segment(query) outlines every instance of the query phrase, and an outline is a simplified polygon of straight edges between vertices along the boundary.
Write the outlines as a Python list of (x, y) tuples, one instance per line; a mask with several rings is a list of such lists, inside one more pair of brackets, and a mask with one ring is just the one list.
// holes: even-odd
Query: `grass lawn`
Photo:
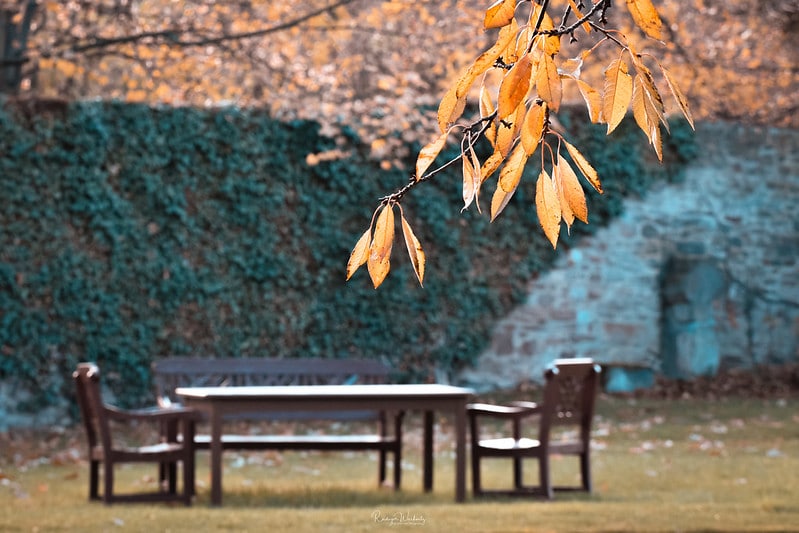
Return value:
[[(82, 435), (75, 429), (43, 435), (14, 433), (0, 436), (0, 532), (65, 531), (201, 532), (212, 531), (343, 531), (508, 532), (519, 531), (608, 532), (631, 531), (799, 531), (799, 398), (701, 400), (697, 399), (665, 400), (601, 397), (595, 427), (593, 465), (595, 488), (594, 494), (557, 494), (555, 502), (495, 498), (453, 503), (454, 483), (449, 421), (439, 420), (434, 493), (421, 492), (421, 433), (419, 416), (412, 412), (408, 417), (402, 492), (376, 487), (377, 465), (375, 453), (225, 453), (224, 507), (209, 508), (208, 454), (198, 455), (198, 496), (193, 506), (150, 504), (105, 505), (87, 502), (87, 465), (78, 456), (84, 456)], [(119, 489), (154, 485), (155, 469), (149, 465), (118, 469)], [(509, 461), (484, 462), (483, 473), (487, 487), (499, 487), (512, 479)], [(577, 461), (573, 457), (554, 460), (554, 483), (570, 483), (578, 481)], [(535, 464), (525, 473), (535, 479)]]

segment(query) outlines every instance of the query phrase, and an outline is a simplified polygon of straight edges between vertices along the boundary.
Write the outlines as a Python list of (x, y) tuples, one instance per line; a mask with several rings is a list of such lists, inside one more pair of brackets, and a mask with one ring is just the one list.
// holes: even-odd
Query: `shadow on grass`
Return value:
[[(453, 502), (452, 496), (432, 493), (395, 491), (389, 488), (372, 489), (371, 491), (338, 486), (320, 487), (318, 485), (298, 488), (275, 489), (264, 486), (247, 489), (228, 490), (223, 493), (223, 508), (238, 507), (244, 508), (263, 507), (286, 508), (309, 508), (369, 507), (407, 505), (437, 505)], [(194, 504), (200, 506), (209, 505), (210, 499), (208, 492), (200, 492)]]

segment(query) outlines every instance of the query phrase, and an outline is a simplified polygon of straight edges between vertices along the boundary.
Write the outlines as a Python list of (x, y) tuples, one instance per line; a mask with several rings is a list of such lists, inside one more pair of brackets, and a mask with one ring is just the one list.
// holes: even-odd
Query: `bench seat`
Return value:
[[(392, 450), (396, 444), (394, 436), (382, 436), (374, 434), (354, 435), (251, 435), (223, 434), (222, 439), (223, 449), (253, 450), (306, 450), (337, 451), (350, 450), (354, 451), (365, 450)], [(194, 443), (198, 449), (209, 449), (211, 438), (208, 434), (195, 435)]]

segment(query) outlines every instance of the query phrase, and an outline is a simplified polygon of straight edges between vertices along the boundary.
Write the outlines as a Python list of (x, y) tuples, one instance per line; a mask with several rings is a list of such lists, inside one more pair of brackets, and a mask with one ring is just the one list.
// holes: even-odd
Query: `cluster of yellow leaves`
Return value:
[[(622, 34), (597, 26), (591, 19), (603, 5), (598, 1), (587, 7), (569, 0), (566, 13), (573, 13), (578, 22), (564, 20), (557, 26), (547, 10), (551, 2), (534, 3), (517, 0), (496, 0), (485, 12), (483, 22), (485, 30), (499, 29), (495, 43), (473, 61), (444, 95), (438, 109), (439, 135), (421, 149), (416, 162), (415, 183), (431, 178), (439, 169), (426, 173), (443, 149), (453, 131), (462, 129), (461, 152), (463, 210), (475, 204), (480, 213), (479, 197), (482, 185), (499, 170), (490, 210), (492, 221), (504, 210), (519, 185), (529, 157), (540, 151), (541, 168), (535, 184), (535, 207), (542, 231), (555, 249), (563, 222), (569, 229), (576, 219), (588, 223), (587, 200), (574, 166), (587, 182), (601, 195), (602, 186), (597, 172), (578, 149), (552, 128), (551, 115), (559, 110), (564, 94), (564, 81), (575, 83), (586, 104), (591, 122), (607, 124), (608, 135), (618, 126), (631, 107), (635, 121), (647, 136), (658, 157), (662, 159), (661, 125), (668, 130), (663, 100), (642, 54), (638, 54)], [(362, 236), (351, 255), (347, 272), (348, 280), (360, 265), (367, 262), (373, 283), (377, 288), (389, 270), (387, 238), (393, 238), (393, 218), (389, 220), (395, 200), (390, 196), (376, 213), (377, 223)], [(599, 32), (605, 35), (601, 41), (618, 45), (620, 53), (606, 68), (601, 92), (580, 78), (581, 66), (595, 48), (585, 50), (576, 58), (560, 59), (561, 37), (569, 23), (574, 25), (570, 31)], [(627, 0), (626, 5), (634, 21), (647, 36), (659, 40), (662, 22), (650, 0)], [(458, 125), (474, 86), (479, 81), (479, 118), (470, 125)], [(661, 66), (661, 71), (680, 109), (693, 127), (693, 120), (685, 98), (670, 73)], [(406, 233), (406, 243), (420, 283), (424, 264), (424, 255), (415, 236), (409, 241)], [(491, 144), (493, 152), (482, 162), (476, 154), (474, 145), (482, 134)], [(500, 72), (498, 87), (490, 86), (491, 74)], [(530, 6), (525, 17), (520, 15), (522, 5)], [(562, 156), (560, 147), (565, 147), (568, 158)], [(390, 233), (384, 226), (391, 222)], [(403, 232), (407, 225), (403, 216)]]
[(402, 232), (408, 253), (419, 283), (423, 284), (425, 265), (425, 255), (418, 239), (412, 230), (405, 217), (402, 208), (399, 204), (388, 202), (380, 207), (375, 213), (369, 228), (359, 239), (350, 256), (347, 267), (347, 281), (361, 265), (367, 264), (367, 270), (375, 288), (382, 284), (390, 269), (390, 257), (393, 245), (395, 225), (394, 205), (399, 208)]

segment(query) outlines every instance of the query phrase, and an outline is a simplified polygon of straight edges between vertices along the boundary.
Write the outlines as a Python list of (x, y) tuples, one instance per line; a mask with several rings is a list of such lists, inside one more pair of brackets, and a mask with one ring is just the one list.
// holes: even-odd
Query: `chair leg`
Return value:
[(402, 482), (402, 446), (398, 446), (394, 451), (394, 490), (399, 490)]
[(167, 464), (167, 468), (168, 472), (167, 476), (168, 486), (168, 493), (173, 495), (177, 493), (177, 463), (173, 462)]
[(583, 489), (588, 492), (592, 492), (592, 482), (590, 464), (590, 456), (588, 450), (586, 452), (580, 455), (581, 470), (581, 474), (583, 486)]
[(194, 455), (193, 450), (184, 458), (182, 463), (183, 471), (183, 492), (184, 502), (186, 506), (191, 506), (193, 496), (195, 492), (194, 481)]
[(513, 460), (514, 486), (516, 490), (520, 490), (523, 488), (522, 477), (522, 459), (518, 457), (514, 457)]
[(396, 441), (396, 444), (394, 452), (394, 491), (400, 490), (401, 486), (401, 477), (402, 471), (401, 467), (402, 461), (402, 438), (403, 434), (402, 429), (402, 425), (404, 416), (404, 412), (399, 412), (395, 414), (394, 423), (395, 421), (394, 433)]
[(99, 461), (94, 460), (90, 460), (89, 485), (89, 500), (92, 501), (99, 500), (99, 471), (100, 465)]
[(539, 459), (539, 465), (540, 485), (544, 496), (549, 500), (553, 499), (554, 495), (553, 489), (551, 484), (549, 466), (549, 457), (548, 453), (544, 453)]
[(479, 435), (477, 423), (477, 418), (475, 414), (470, 412), (469, 417), (471, 440), (471, 457), (472, 479), (472, 486), (473, 496), (478, 496), (482, 495), (480, 469), (479, 442)]
[[(516, 490), (522, 489), (522, 461), (520, 457), (513, 457), (514, 486)], [(521, 437), (521, 424), (519, 419), (514, 419), (512, 425), (513, 435), (513, 439), (518, 443)]]
[(167, 470), (166, 463), (159, 463), (158, 468), (158, 485), (160, 490), (166, 485), (167, 479)]
[[(387, 452), (382, 449), (379, 452), (378, 486), (382, 486), (386, 478), (386, 470)], [(383, 411), (380, 413), (378, 425), (379, 425), (379, 435), (383, 438), (385, 438), (387, 434), (386, 425), (387, 412)]]
[(472, 453), (472, 480), (473, 496), (479, 496), (483, 494), (481, 486), (480, 463), (480, 458), (479, 453), (473, 446)]
[(104, 485), (103, 500), (105, 504), (111, 504), (113, 501), (113, 488), (114, 478), (113, 463), (110, 461), (104, 461), (103, 468)]
[(386, 468), (387, 454), (385, 450), (379, 450), (379, 464), (378, 481), (378, 485), (382, 486), (385, 481), (386, 477)]
[(196, 495), (196, 448), (194, 442), (196, 430), (196, 426), (194, 420), (188, 420), (184, 422), (184, 442), (191, 446), (191, 450), (188, 456), (188, 461), (190, 464), (183, 463), (187, 467), (188, 475), (188, 482), (186, 486), (189, 493), (189, 498), (190, 498)]

